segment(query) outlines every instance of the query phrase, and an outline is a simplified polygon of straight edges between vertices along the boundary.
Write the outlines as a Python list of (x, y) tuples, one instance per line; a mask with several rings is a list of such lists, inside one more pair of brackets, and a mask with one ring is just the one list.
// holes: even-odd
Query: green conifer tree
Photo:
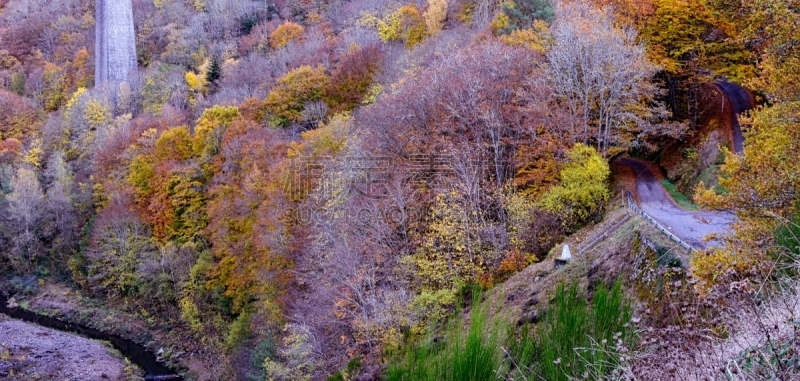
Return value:
[(503, 11), (509, 19), (509, 26), (500, 30), (500, 34), (508, 34), (515, 30), (529, 28), (535, 20), (540, 20), (548, 22), (552, 21), (555, 16), (555, 10), (553, 5), (550, 0), (514, 0), (513, 5), (503, 4)]
[(216, 55), (212, 57), (211, 63), (207, 72), (206, 77), (207, 83), (211, 84), (215, 84), (217, 80), (221, 79), (221, 69), (219, 59)]

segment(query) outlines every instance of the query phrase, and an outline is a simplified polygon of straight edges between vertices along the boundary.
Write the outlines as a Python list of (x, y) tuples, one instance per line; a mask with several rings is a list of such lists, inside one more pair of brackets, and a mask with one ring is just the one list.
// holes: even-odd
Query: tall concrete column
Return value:
[(134, 27), (132, 9), (132, 4), (130, 0), (96, 0), (96, 31), (95, 68), (95, 82), (97, 86), (106, 83), (120, 83), (126, 80), (130, 74), (136, 70), (137, 64)]

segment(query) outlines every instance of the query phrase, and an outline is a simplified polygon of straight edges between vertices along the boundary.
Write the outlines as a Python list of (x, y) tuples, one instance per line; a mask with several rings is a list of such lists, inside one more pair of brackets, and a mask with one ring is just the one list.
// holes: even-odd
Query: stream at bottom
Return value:
[(19, 308), (9, 308), (6, 296), (0, 293), (0, 312), (12, 318), (35, 324), (44, 327), (66, 332), (74, 333), (87, 338), (98, 340), (108, 341), (127, 358), (133, 363), (143, 369), (146, 381), (177, 380), (184, 380), (181, 376), (161, 362), (157, 361), (156, 355), (140, 345), (130, 340), (114, 335), (105, 333), (98, 330), (66, 322)]

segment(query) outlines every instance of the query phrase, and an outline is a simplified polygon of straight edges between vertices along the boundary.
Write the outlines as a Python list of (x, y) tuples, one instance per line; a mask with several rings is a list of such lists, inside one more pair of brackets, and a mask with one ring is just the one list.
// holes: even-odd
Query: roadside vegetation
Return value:
[(487, 318), (487, 308), (492, 308), (491, 302), (480, 303), (480, 295), (474, 297), (467, 321), (459, 314), (434, 336), (422, 337), (393, 356), (387, 371), (387, 380), (397, 381), (410, 380), (467, 380), (528, 379), (569, 380), (589, 374), (591, 379), (602, 379), (620, 371), (620, 366), (629, 361), (625, 354), (635, 341), (631, 304), (623, 294), (622, 283), (617, 281), (610, 289), (601, 284), (589, 300), (580, 290), (578, 284), (558, 284), (542, 323), (524, 325), (517, 333), (501, 313), (493, 320)]
[(692, 211), (699, 209), (689, 198), (682, 193), (678, 191), (677, 187), (672, 183), (668, 180), (665, 179), (660, 181), (661, 184), (672, 198), (681, 208)]

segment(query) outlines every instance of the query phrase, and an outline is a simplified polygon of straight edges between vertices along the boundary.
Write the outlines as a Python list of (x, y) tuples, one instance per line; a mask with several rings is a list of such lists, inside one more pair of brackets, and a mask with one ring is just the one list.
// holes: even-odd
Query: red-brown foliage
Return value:
[(491, 158), (490, 168), (496, 170), (497, 182), (501, 183), (511, 175), (508, 171), (512, 168), (519, 145), (537, 137), (527, 128), (531, 123), (545, 119), (542, 115), (531, 113), (527, 106), (528, 99), (520, 97), (527, 79), (534, 71), (530, 62), (534, 58), (531, 52), (492, 42), (488, 42), (460, 50), (432, 66), (423, 69), (399, 91), (386, 95), (381, 103), (366, 110), (362, 119), (372, 132), (376, 144), (388, 154), (409, 157), (413, 155), (440, 155), (444, 153), (467, 152), (470, 145), (476, 160), (481, 157)]
[(332, 73), (330, 82), (328, 87), (326, 100), (332, 112), (349, 111), (356, 107), (361, 101), (371, 85), (383, 58), (382, 53), (377, 45), (373, 44), (368, 46), (348, 51), (342, 55), (336, 68)]
[(29, 105), (20, 96), (4, 90), (0, 90), (0, 140), (15, 138), (20, 140), (24, 140), (29, 137), (31, 133), (38, 130), (41, 126), (41, 116), (39, 112)]
[(11, 162), (16, 156), (20, 151), (22, 145), (20, 141), (12, 138), (13, 139), (0, 140), (0, 163)]
[(8, 51), (11, 55), (22, 61), (30, 55), (36, 47), (41, 35), (47, 26), (48, 21), (43, 18), (41, 13), (36, 13), (24, 22), (18, 23), (11, 28), (7, 29), (0, 39), (3, 43), (3, 49)]

